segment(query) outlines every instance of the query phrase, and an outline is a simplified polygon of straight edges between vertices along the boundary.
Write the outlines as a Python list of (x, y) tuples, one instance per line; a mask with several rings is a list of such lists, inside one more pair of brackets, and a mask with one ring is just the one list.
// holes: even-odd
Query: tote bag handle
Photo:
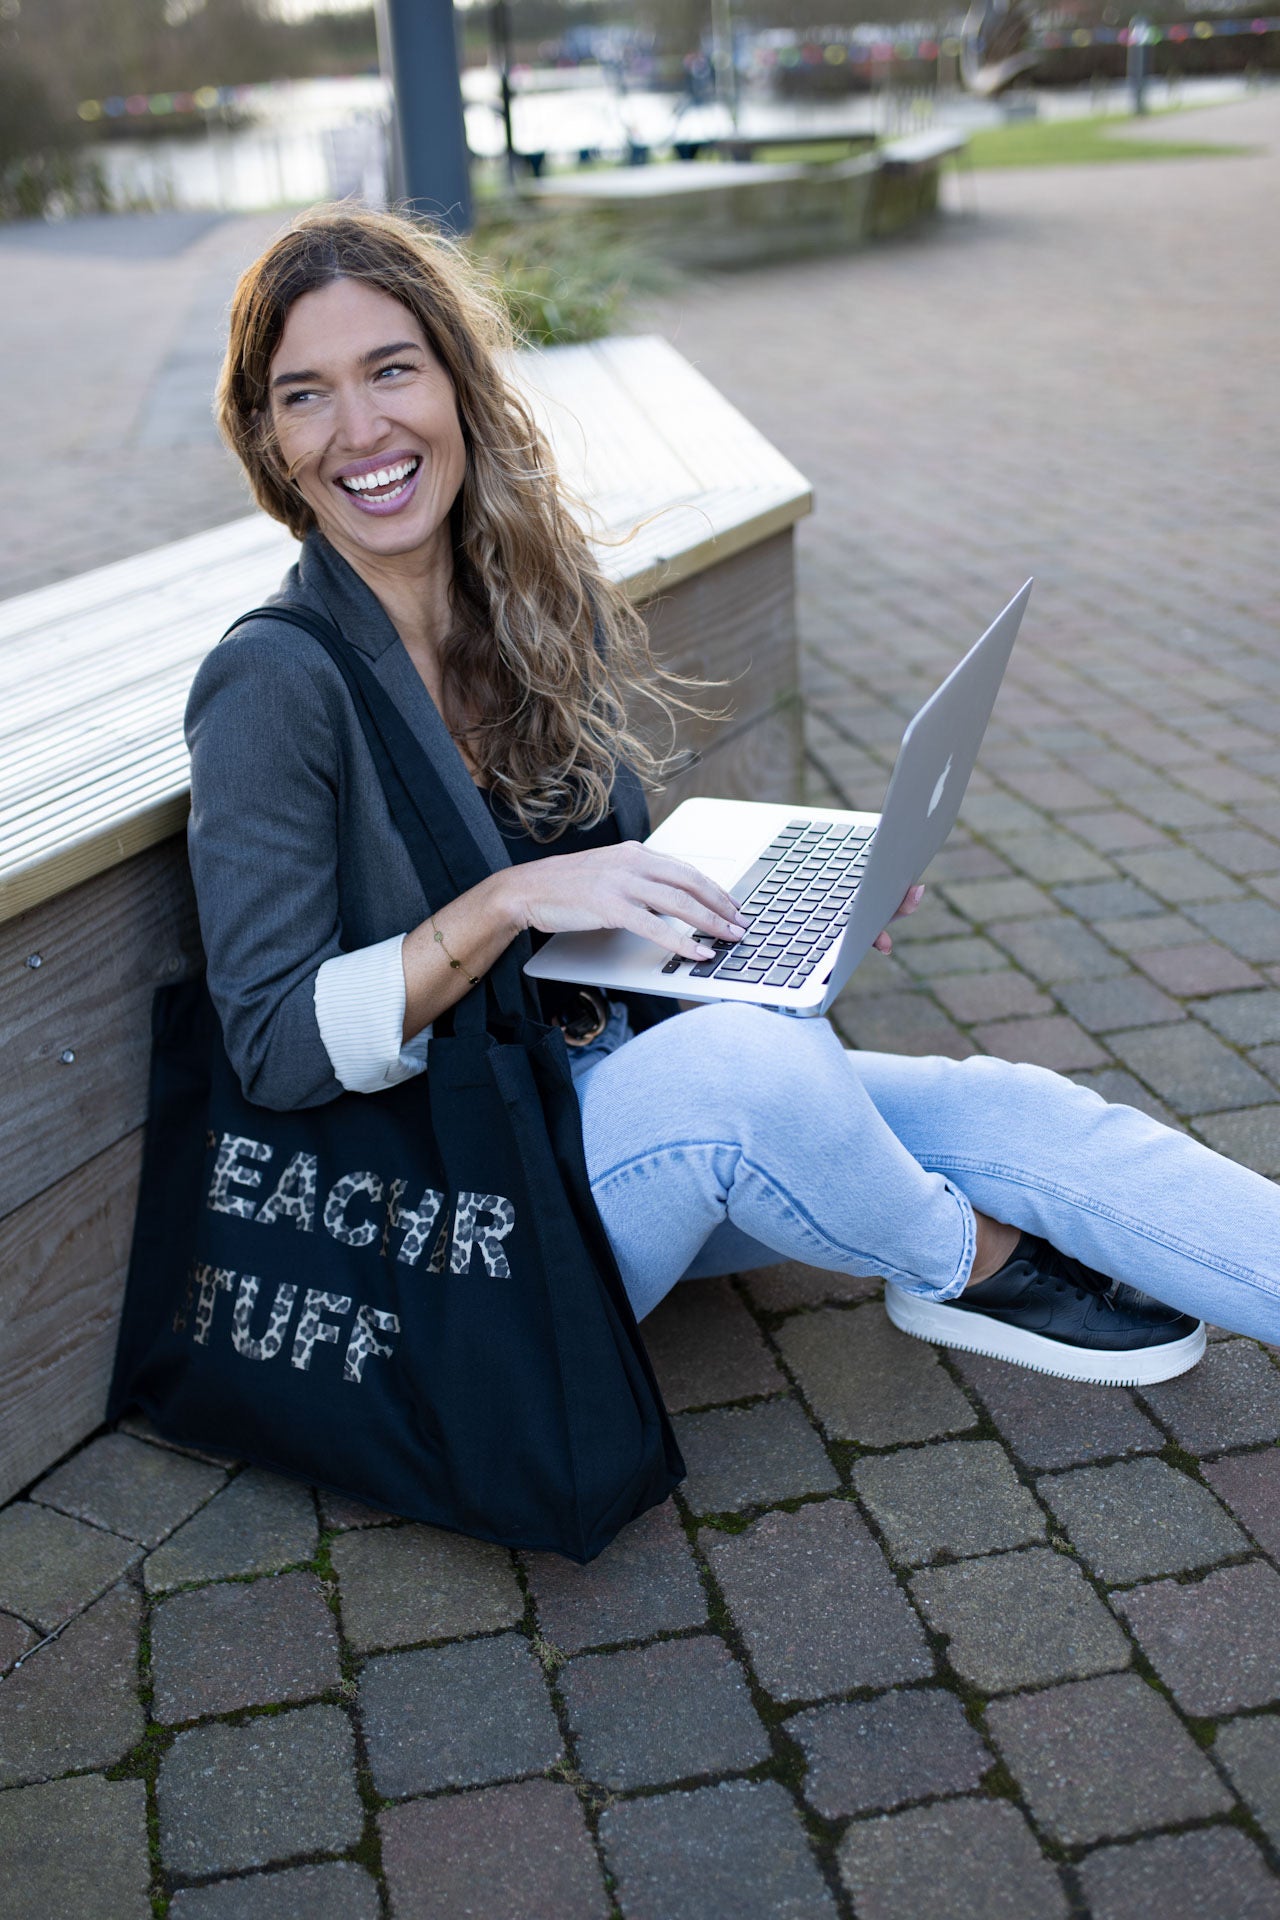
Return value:
[[(394, 823), (405, 844), (427, 901), (455, 898), (487, 877), (490, 871), (437, 770), (397, 708), (364, 663), (343, 640), (336, 625), (321, 617), (283, 606), (264, 606), (242, 615), (227, 630), (228, 634), (248, 621), (262, 618), (286, 622), (307, 632), (323, 646), (344, 679), (373, 760)], [(530, 946), (524, 933), (505, 950), (488, 974), (453, 1009), (453, 1029), (460, 1034), (484, 1032), (489, 994), (503, 1019), (541, 1018), (536, 993), (521, 971)]]

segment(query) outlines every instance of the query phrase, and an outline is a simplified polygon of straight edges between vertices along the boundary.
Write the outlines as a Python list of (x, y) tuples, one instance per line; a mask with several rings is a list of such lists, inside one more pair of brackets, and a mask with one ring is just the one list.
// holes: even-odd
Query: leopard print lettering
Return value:
[(436, 1274), (443, 1273), (445, 1269), (453, 1218), (452, 1211), (447, 1211), (443, 1217), (431, 1256), (426, 1269), (428, 1273)]
[(308, 1289), (299, 1318), (291, 1357), (292, 1365), (305, 1371), (310, 1368), (313, 1349), (317, 1341), (324, 1343), (337, 1343), (340, 1333), (338, 1325), (321, 1317), (326, 1312), (344, 1316), (350, 1313), (352, 1306), (351, 1297)]
[[(509, 1278), (510, 1267), (499, 1243), (511, 1232), (515, 1222), (515, 1210), (510, 1201), (498, 1195), (461, 1192), (458, 1198), (450, 1270), (456, 1274), (467, 1273), (471, 1264), (473, 1246), (479, 1250), (486, 1270), (491, 1277)], [(478, 1225), (482, 1215), (491, 1216), (486, 1224)]]
[(236, 1351), (245, 1358), (257, 1361), (269, 1361), (279, 1353), (283, 1344), (297, 1291), (296, 1285), (283, 1283), (277, 1286), (265, 1333), (260, 1340), (251, 1336), (251, 1319), (261, 1283), (259, 1277), (243, 1273), (233, 1308), (232, 1340)]
[(377, 1221), (369, 1220), (353, 1227), (344, 1218), (347, 1206), (357, 1193), (365, 1192), (376, 1202), (382, 1199), (383, 1183), (376, 1174), (366, 1171), (348, 1174), (337, 1181), (329, 1193), (324, 1210), (324, 1224), (331, 1235), (341, 1243), (359, 1247), (368, 1246), (378, 1236)]
[(231, 1184), (252, 1188), (262, 1185), (262, 1173), (237, 1163), (247, 1159), (265, 1162), (272, 1158), (272, 1149), (267, 1143), (248, 1138), (224, 1133), (218, 1149), (206, 1204), (210, 1210), (252, 1219), (257, 1202), (230, 1193)]
[(298, 1229), (305, 1232), (314, 1231), (317, 1172), (317, 1157), (311, 1153), (299, 1152), (294, 1154), (283, 1171), (273, 1192), (257, 1211), (256, 1224), (273, 1224), (281, 1217), (291, 1220)]
[(194, 1283), (198, 1290), (198, 1299), (195, 1306), (195, 1324), (193, 1339), (198, 1344), (209, 1344), (218, 1290), (230, 1290), (235, 1277), (234, 1270), (216, 1269), (202, 1263), (195, 1263), (192, 1275)]
[(426, 1189), (416, 1209), (397, 1208), (393, 1225), (406, 1228), (405, 1236), (397, 1255), (399, 1261), (413, 1266), (418, 1263), (429, 1242), (431, 1234), (439, 1215), (444, 1196), (440, 1191)]
[(356, 1384), (361, 1382), (366, 1359), (371, 1355), (390, 1356), (393, 1348), (377, 1340), (372, 1329), (376, 1326), (381, 1331), (395, 1333), (399, 1331), (399, 1320), (395, 1314), (361, 1304), (345, 1355), (343, 1374), (344, 1381)]

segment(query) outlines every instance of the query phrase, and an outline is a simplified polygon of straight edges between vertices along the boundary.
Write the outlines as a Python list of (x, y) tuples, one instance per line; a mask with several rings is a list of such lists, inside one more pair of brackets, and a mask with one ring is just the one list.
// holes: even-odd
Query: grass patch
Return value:
[(595, 340), (615, 331), (620, 316), (639, 293), (664, 291), (674, 276), (639, 250), (603, 232), (587, 210), (541, 214), (478, 208), (477, 229), (466, 244), (499, 288), (517, 334), (533, 345), (550, 345)]
[(1115, 129), (1133, 124), (1130, 116), (1102, 115), (1045, 122), (1030, 121), (974, 131), (969, 138), (968, 157), (975, 168), (1017, 167), (1091, 164), (1206, 156), (1239, 156), (1256, 150), (1247, 146), (1175, 140), (1131, 140), (1114, 138)]

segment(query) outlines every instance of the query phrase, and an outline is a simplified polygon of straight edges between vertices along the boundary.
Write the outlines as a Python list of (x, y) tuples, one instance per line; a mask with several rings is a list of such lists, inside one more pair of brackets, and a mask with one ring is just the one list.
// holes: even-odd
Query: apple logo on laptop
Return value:
[(953, 762), (953, 756), (949, 756), (945, 766), (934, 787), (927, 811), (927, 816), (931, 816), (940, 802)]

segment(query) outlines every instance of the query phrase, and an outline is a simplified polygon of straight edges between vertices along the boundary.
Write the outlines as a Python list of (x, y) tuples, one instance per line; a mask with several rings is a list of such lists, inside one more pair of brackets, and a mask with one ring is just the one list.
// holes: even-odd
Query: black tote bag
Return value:
[[(433, 1031), (427, 1072), (376, 1095), (345, 1094), (320, 1107), (282, 1113), (251, 1104), (240, 1091), (203, 978), (160, 989), (154, 1000), (151, 1094), (136, 1222), (108, 1418), (138, 1407), (166, 1437), (231, 1453), (414, 1518), (510, 1546), (551, 1549), (586, 1562), (628, 1521), (667, 1496), (685, 1469), (590, 1189), (564, 1037), (538, 1020), (517, 943)], [(345, 678), (393, 813), (428, 900), (456, 897), (488, 869), (430, 761), (377, 680), (327, 623), (275, 606), (259, 613), (303, 627), (329, 652)]]

